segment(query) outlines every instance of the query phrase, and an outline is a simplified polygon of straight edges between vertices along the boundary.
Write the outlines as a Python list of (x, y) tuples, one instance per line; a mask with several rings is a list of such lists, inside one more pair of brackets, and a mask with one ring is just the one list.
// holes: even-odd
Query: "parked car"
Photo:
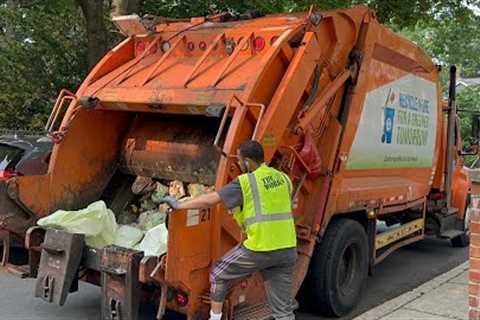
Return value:
[(38, 175), (45, 174), (48, 169), (48, 163), (53, 144), (50, 138), (45, 134), (37, 134), (17, 132), (9, 132), (0, 135), (0, 179), (7, 179), (19, 175)]

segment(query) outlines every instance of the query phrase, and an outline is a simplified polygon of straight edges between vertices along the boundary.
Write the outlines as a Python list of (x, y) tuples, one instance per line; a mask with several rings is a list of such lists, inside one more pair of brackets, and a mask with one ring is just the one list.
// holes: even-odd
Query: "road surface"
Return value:
[[(366, 292), (362, 301), (353, 314), (342, 319), (350, 319), (354, 316), (415, 287), (460, 264), (468, 259), (468, 248), (459, 249), (451, 247), (448, 241), (433, 239), (427, 239), (419, 243), (403, 248), (389, 256), (385, 261), (378, 265), (373, 276), (368, 279)], [(81, 285), (80, 292), (70, 295), (65, 306), (61, 307), (47, 304), (41, 300), (32, 298), (34, 280), (22, 280), (4, 273), (0, 273), (0, 320), (99, 320), (100, 306), (100, 293), (99, 288), (86, 284)], [(297, 320), (322, 320), (326, 319), (310, 313), (303, 305), (297, 316)], [(143, 310), (140, 320), (154, 319), (155, 310)]]

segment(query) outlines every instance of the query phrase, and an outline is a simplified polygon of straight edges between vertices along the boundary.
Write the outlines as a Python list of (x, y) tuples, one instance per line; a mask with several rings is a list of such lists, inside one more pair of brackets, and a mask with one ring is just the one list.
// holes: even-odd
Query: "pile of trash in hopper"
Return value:
[(115, 213), (110, 210), (102, 200), (95, 202), (83, 209), (75, 211), (58, 210), (53, 214), (39, 220), (38, 225), (47, 228), (56, 228), (72, 233), (84, 234), (88, 246), (100, 249), (111, 244), (123, 247), (143, 251), (146, 256), (159, 256), (167, 252), (168, 231), (165, 224), (167, 215), (168, 205), (160, 203), (161, 199), (167, 195), (175, 197), (181, 201), (212, 191), (214, 187), (208, 187), (201, 184), (191, 184), (185, 185), (182, 181), (176, 180), (168, 182), (155, 181), (148, 177), (138, 176), (132, 186), (132, 191), (135, 196), (133, 201), (126, 206), (122, 212)]

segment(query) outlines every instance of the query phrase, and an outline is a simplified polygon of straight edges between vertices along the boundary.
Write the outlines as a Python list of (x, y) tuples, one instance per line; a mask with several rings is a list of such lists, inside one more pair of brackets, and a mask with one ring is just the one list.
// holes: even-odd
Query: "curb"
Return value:
[(451, 270), (442, 274), (412, 290), (407, 292), (380, 305), (354, 318), (353, 320), (378, 320), (386, 316), (403, 307), (414, 300), (435, 289), (466, 271), (469, 269), (469, 262), (467, 261)]

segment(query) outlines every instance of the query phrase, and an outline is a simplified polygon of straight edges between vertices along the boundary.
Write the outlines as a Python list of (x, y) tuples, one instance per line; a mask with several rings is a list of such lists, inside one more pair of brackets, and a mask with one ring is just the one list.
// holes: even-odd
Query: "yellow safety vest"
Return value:
[(287, 175), (264, 164), (252, 173), (240, 175), (239, 180), (241, 186), (243, 197), (243, 205), (242, 209), (233, 214), (237, 223), (245, 230), (247, 237), (243, 245), (249, 250), (261, 252), (296, 247), (296, 237), (295, 226), (292, 214), (292, 206), (291, 202), (292, 186), (290, 179)]

